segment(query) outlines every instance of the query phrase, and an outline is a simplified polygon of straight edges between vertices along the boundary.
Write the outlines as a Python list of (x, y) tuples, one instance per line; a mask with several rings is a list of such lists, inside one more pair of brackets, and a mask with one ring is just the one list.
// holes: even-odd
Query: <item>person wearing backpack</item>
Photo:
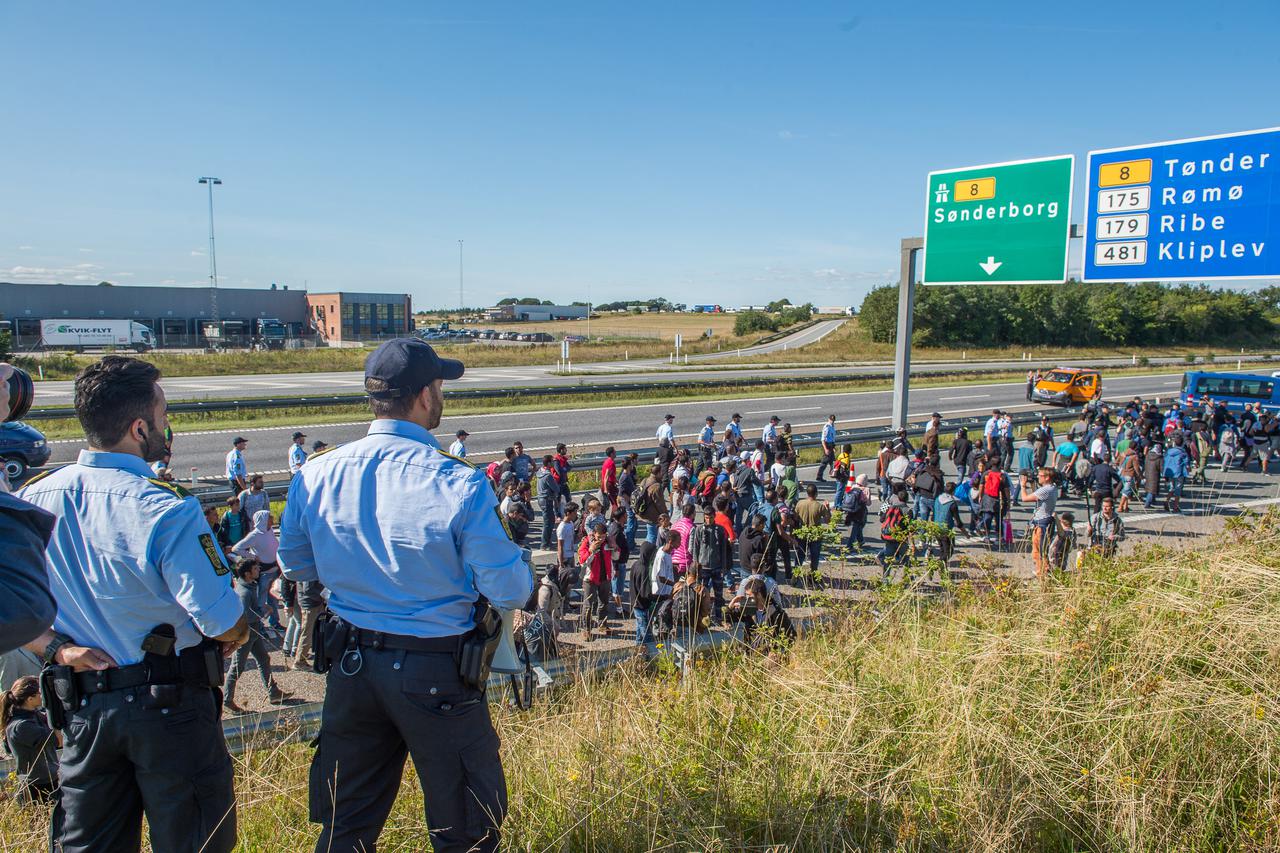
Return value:
[(656, 545), (659, 519), (668, 512), (660, 469), (655, 466), (640, 485), (632, 502), (632, 509), (636, 516), (646, 523), (646, 540)]
[(1148, 450), (1144, 460), (1144, 507), (1150, 510), (1160, 493), (1161, 478), (1164, 470), (1164, 451), (1162, 446), (1156, 443)]
[(734, 464), (730, 471), (730, 484), (736, 496), (736, 507), (734, 517), (734, 527), (736, 531), (743, 531), (744, 519), (749, 507), (755, 502), (755, 486), (759, 480), (751, 464)]
[(536, 475), (536, 484), (542, 523), (540, 546), (542, 550), (553, 550), (555, 546), (555, 521), (559, 498), (559, 491), (553, 458), (550, 454), (543, 456), (543, 462)]
[(866, 483), (867, 479), (866, 474), (860, 474), (847, 485), (843, 501), (844, 521), (850, 528), (846, 547), (851, 551), (861, 551), (865, 544), (864, 532), (870, 501), (870, 490)]
[(833, 508), (838, 510), (843, 508), (844, 497), (848, 487), (848, 483), (852, 476), (854, 464), (852, 460), (852, 445), (846, 443), (835, 457), (832, 466), (832, 473), (836, 483)]
[(674, 583), (666, 612), (667, 616), (666, 629), (669, 634), (691, 643), (693, 633), (704, 633), (709, 628), (711, 613), (711, 595), (709, 590), (697, 581), (694, 573), (689, 572), (677, 579)]
[(996, 548), (1003, 540), (1003, 521), (1006, 516), (1005, 510), (1009, 493), (1008, 483), (1001, 469), (1000, 461), (994, 458), (989, 460), (982, 484), (980, 501), (982, 514), (980, 525), (988, 545), (992, 545), (993, 536)]
[(668, 542), (660, 548), (645, 540), (640, 545), (636, 560), (631, 569), (629, 578), (632, 594), (632, 608), (636, 623), (635, 641), (637, 645), (646, 644), (654, 640), (654, 617), (661, 602), (669, 599), (671, 586), (674, 582), (671, 566), (670, 555), (673, 543)]
[(926, 521), (931, 519), (934, 504), (944, 485), (943, 473), (932, 457), (924, 457), (914, 473), (908, 478), (908, 484), (913, 488), (915, 501), (914, 514), (916, 518)]
[(692, 528), (692, 543), (689, 551), (691, 558), (691, 570), (696, 570), (699, 583), (705, 588), (710, 588), (714, 593), (714, 603), (713, 618), (717, 624), (721, 620), (724, 604), (724, 575), (732, 554), (728, 539), (722, 526), (716, 522), (714, 510), (705, 510), (702, 523)]
[(958, 528), (963, 529), (963, 523), (960, 515), (959, 502), (955, 496), (956, 484), (950, 482), (936, 499), (933, 514), (933, 520), (947, 529), (952, 535), (941, 537), (939, 542), (940, 556), (944, 565), (948, 564), (954, 550), (954, 530)]
[(882, 570), (882, 578), (886, 583), (891, 575), (893, 565), (905, 562), (908, 536), (904, 525), (911, 519), (906, 490), (899, 490), (892, 495), (882, 514), (880, 535), (882, 548), (876, 559)]
[[(791, 533), (792, 514), (784, 494), (775, 493), (771, 523), (767, 522), (767, 527), (770, 532), (765, 554), (768, 576), (777, 579), (777, 557), (782, 555), (784, 575), (788, 581), (793, 577), (792, 560), (792, 553), (795, 541)], [(766, 492), (766, 503), (770, 498), (770, 493)]]

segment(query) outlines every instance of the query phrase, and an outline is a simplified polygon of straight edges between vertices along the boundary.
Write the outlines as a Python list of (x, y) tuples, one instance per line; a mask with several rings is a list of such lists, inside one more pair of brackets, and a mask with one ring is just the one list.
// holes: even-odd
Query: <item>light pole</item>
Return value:
[(212, 322), (216, 325), (219, 320), (217, 302), (217, 276), (214, 223), (213, 186), (223, 184), (220, 178), (206, 176), (198, 178), (198, 183), (208, 185), (209, 211), (210, 279), (211, 285), (210, 302)]
[(464, 289), (463, 266), (463, 239), (458, 239), (459, 253), (459, 305), (460, 313), (464, 308)]
[(586, 336), (589, 344), (591, 336), (590, 328), (591, 314), (591, 303), (590, 284), (588, 281), (587, 286), (587, 305), (588, 311), (586, 317)]

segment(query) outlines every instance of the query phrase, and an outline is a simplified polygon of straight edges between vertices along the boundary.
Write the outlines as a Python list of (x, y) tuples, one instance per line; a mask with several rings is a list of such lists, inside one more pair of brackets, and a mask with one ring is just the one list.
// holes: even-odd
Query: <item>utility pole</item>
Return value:
[(463, 248), (463, 239), (458, 239), (459, 254), (459, 308), (461, 312), (464, 308), (465, 304), (464, 299), (464, 287)]
[(213, 186), (223, 184), (220, 178), (204, 176), (198, 179), (198, 183), (208, 185), (209, 213), (209, 234), (210, 278), (211, 286), (210, 299), (211, 319), (216, 325), (219, 320), (217, 301), (217, 276), (214, 221)]

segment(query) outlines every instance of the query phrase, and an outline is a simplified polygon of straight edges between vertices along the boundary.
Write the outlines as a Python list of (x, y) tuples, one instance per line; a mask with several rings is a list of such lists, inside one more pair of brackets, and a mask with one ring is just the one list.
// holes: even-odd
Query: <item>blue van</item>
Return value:
[(19, 481), (27, 472), (29, 468), (38, 467), (47, 463), (51, 455), (51, 449), (43, 434), (33, 427), (20, 421), (0, 423), (0, 460), (3, 464), (3, 472), (11, 483)]
[(1189, 371), (1184, 375), (1180, 396), (1182, 403), (1194, 405), (1206, 398), (1225, 403), (1229, 410), (1241, 411), (1246, 404), (1260, 403), (1264, 409), (1273, 412), (1280, 411), (1280, 378), (1270, 375), (1239, 373)]

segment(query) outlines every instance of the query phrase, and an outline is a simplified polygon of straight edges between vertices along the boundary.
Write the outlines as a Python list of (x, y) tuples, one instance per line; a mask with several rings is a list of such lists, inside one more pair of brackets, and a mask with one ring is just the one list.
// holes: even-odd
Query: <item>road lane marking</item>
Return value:
[(983, 399), (988, 398), (992, 395), (986, 394), (988, 395), (968, 395), (962, 396), (940, 397), (939, 400), (944, 401), (975, 399)]
[[(789, 412), (819, 410), (824, 407), (820, 406), (814, 406), (810, 407), (805, 407), (796, 408), (794, 407), (788, 408), (785, 410)], [(775, 414), (777, 410), (761, 410), (759, 411), (750, 411), (743, 413), (747, 415), (756, 414)]]

